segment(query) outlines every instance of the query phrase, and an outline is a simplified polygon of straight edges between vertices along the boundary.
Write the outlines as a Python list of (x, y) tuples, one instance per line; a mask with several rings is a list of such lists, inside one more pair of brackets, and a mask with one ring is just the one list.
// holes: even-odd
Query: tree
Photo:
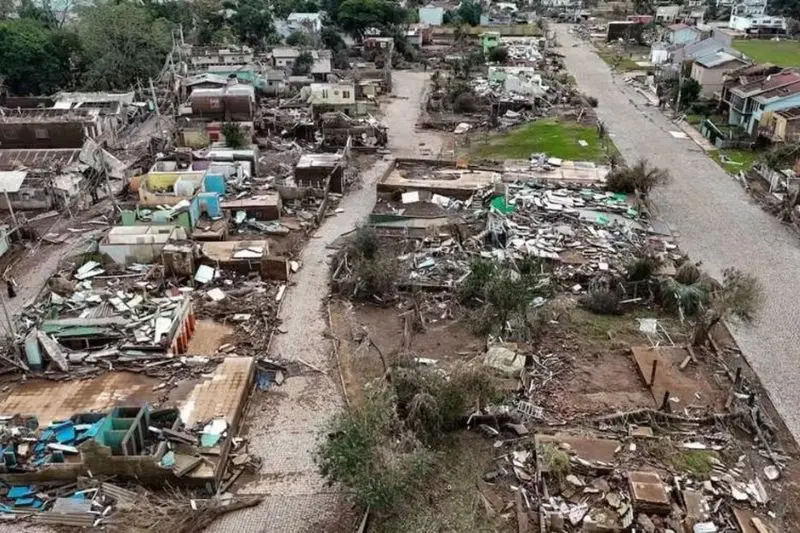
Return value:
[(361, 38), (366, 30), (370, 28), (377, 28), (381, 29), (401, 24), (407, 20), (407, 12), (396, 3), (385, 0), (344, 0), (338, 10), (337, 19), (344, 30), (356, 38)]
[(38, 20), (26, 19), (19, 19), (0, 22), (0, 76), (11, 91), (17, 94), (49, 94), (71, 85), (73, 80), (72, 59), (78, 52), (79, 45), (73, 34), (58, 30), (49, 29)]
[(650, 166), (647, 160), (641, 159), (636, 164), (631, 167), (621, 167), (611, 172), (608, 176), (606, 186), (607, 189), (614, 192), (635, 194), (639, 208), (650, 208), (649, 195), (655, 187), (666, 183), (669, 179), (669, 174), (667, 170)]
[(468, 24), (472, 26), (476, 26), (480, 24), (480, 20), (482, 13), (482, 8), (481, 4), (472, 0), (463, 0), (458, 8), (455, 12), (458, 20), (462, 23)]
[(250, 46), (255, 47), (265, 46), (271, 35), (274, 35), (272, 21), (272, 16), (268, 4), (259, 0), (239, 0), (234, 3), (229, 3), (223, 4), (227, 7), (235, 10), (234, 14), (230, 17), (229, 22), (232, 28), (236, 33), (241, 41)]
[(752, 321), (755, 315), (760, 309), (764, 301), (763, 287), (755, 276), (741, 271), (735, 268), (726, 268), (723, 273), (723, 280), (722, 285), (712, 292), (710, 303), (696, 322), (693, 343), (697, 347), (705, 343), (711, 330), (720, 320), (734, 317), (746, 322)]
[(297, 58), (294, 62), (292, 68), (292, 74), (296, 76), (304, 76), (310, 74), (314, 61), (314, 59), (311, 53), (307, 51), (303, 51)]
[(151, 15), (145, 8), (129, 3), (120, 4), (99, 4), (89, 8), (83, 14), (78, 24), (78, 32), (88, 68), (84, 78), (84, 84), (88, 88), (98, 90), (129, 89), (137, 80), (144, 84), (150, 78), (158, 75), (172, 46), (169, 23), (163, 19), (153, 19)]
[(233, 149), (236, 149), (244, 147), (246, 143), (245, 135), (241, 127), (236, 122), (227, 122), (222, 125), (221, 130), (223, 137), (224, 137), (226, 146)]
[(719, 14), (719, 12), (717, 4), (717, 0), (707, 0), (705, 5), (706, 9), (705, 19), (709, 21), (716, 21)]
[(313, 45), (313, 40), (309, 34), (305, 32), (301, 31), (295, 31), (290, 34), (286, 39), (286, 44), (290, 46), (307, 47)]
[(701, 85), (694, 78), (683, 79), (678, 97), (678, 101), (676, 103), (676, 112), (691, 105), (698, 100), (702, 89)]
[(333, 51), (345, 49), (347, 48), (344, 40), (335, 27), (327, 25), (322, 28), (320, 37), (322, 43), (325, 48)]
[(488, 60), (491, 62), (503, 64), (508, 60), (509, 54), (508, 49), (504, 47), (498, 46), (490, 50), (488, 54)]

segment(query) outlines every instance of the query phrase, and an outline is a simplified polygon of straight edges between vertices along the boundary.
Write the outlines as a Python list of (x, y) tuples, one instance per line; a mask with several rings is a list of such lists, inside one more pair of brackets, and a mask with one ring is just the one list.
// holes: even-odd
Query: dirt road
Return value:
[(555, 25), (567, 66), (582, 91), (599, 99), (598, 115), (607, 125), (618, 148), (629, 161), (644, 157), (655, 165), (670, 170), (672, 181), (654, 195), (659, 213), (678, 233), (681, 247), (717, 277), (725, 267), (733, 266), (758, 274), (765, 287), (767, 303), (754, 325), (735, 327), (734, 336), (797, 441), (800, 435), (800, 374), (798, 348), (800, 344), (800, 274), (797, 267), (800, 262), (800, 240), (751, 201), (744, 191), (691, 140), (675, 138), (670, 132), (680, 130), (656, 109), (645, 105), (645, 99), (618, 78), (612, 78), (608, 66), (592, 51), (591, 46), (568, 34), (567, 25)]
[[(210, 532), (223, 533), (244, 531), (278, 533), (324, 532), (335, 530), (335, 523), (350, 511), (338, 487), (325, 487), (314, 464), (312, 454), (316, 439), (328, 419), (344, 406), (330, 341), (325, 335), (327, 317), (324, 306), (328, 293), (329, 245), (341, 235), (350, 231), (371, 211), (376, 199), (375, 184), (390, 163), (386, 160), (380, 160), (362, 176), (363, 187), (345, 197), (342, 206), (345, 212), (326, 220), (306, 246), (301, 256), (302, 268), (294, 278), (280, 313), (286, 333), (277, 336), (273, 342), (271, 357), (289, 360), (302, 360), (328, 372), (322, 375), (299, 363), (300, 375), (292, 375), (283, 385), (256, 399), (245, 417), (249, 426), (246, 433), (250, 440), (250, 453), (258, 454), (264, 460), (262, 469), (255, 479), (240, 485), (240, 493), (265, 495), (266, 499), (260, 506), (224, 517), (209, 528)], [(395, 72), (394, 79), (396, 96), (385, 108), (384, 119), (389, 128), (389, 145), (394, 155), (415, 156), (423, 146), (437, 153), (437, 136), (414, 131), (421, 97), (427, 82), (428, 74), (413, 72)]]

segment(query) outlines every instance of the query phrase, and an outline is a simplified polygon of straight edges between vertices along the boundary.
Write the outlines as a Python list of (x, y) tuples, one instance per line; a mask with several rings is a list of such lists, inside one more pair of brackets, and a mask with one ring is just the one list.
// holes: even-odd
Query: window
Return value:
[(342, 91), (342, 98), (347, 99), (351, 98), (350, 97), (350, 92), (348, 91)]
[(12, 127), (11, 128), (1, 129), (4, 138), (10, 140), (18, 139), (18, 133), (16, 129)]
[(49, 139), (49, 132), (44, 128), (35, 128), (34, 130), (36, 140), (37, 139)]
[(219, 98), (211, 98), (207, 101), (209, 102), (209, 107), (213, 109), (221, 109), (222, 105), (222, 100)]
[(322, 92), (322, 98), (324, 99), (328, 99), (328, 91), (327, 89), (323, 89)]

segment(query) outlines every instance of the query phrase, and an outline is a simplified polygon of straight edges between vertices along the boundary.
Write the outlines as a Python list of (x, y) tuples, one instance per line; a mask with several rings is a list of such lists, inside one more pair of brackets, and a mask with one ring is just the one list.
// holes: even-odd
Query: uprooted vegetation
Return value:
[(317, 451), (317, 460), (323, 475), (331, 482), (341, 483), (353, 492), (357, 501), (384, 516), (393, 514), (418, 490), (425, 486), (426, 481), (435, 471), (441, 454), (448, 445), (450, 432), (465, 427), (470, 412), (499, 397), (487, 375), (478, 370), (465, 369), (448, 379), (436, 370), (408, 365), (399, 365), (392, 368), (386, 381), (374, 383), (362, 404), (338, 415), (332, 420), (325, 435), (321, 436)]
[(366, 226), (361, 226), (355, 232), (344, 248), (337, 256), (333, 264), (334, 271), (333, 278), (336, 290), (343, 295), (361, 299), (373, 299), (382, 301), (390, 297), (394, 294), (399, 273), (396, 261), (390, 249), (383, 244), (373, 228)]

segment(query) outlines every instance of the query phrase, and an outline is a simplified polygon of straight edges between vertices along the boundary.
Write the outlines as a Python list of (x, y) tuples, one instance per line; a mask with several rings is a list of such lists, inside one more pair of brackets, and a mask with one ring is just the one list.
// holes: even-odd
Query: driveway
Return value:
[(628, 161), (645, 158), (655, 165), (670, 170), (672, 181), (653, 195), (660, 217), (670, 223), (679, 236), (681, 247), (695, 260), (702, 260), (704, 266), (713, 276), (720, 276), (724, 268), (732, 266), (757, 274), (764, 286), (768, 301), (753, 325), (734, 327), (734, 336), (796, 440), (800, 434), (800, 371), (800, 304), (800, 249), (797, 238), (776, 220), (761, 210), (738, 185), (691, 140), (675, 138), (670, 132), (680, 130), (655, 108), (645, 105), (645, 99), (624, 83), (620, 77), (613, 78), (607, 65), (593, 51), (590, 45), (569, 34), (567, 25), (554, 25), (569, 72), (574, 75), (581, 91), (599, 98), (598, 114), (609, 129), (616, 145)]

